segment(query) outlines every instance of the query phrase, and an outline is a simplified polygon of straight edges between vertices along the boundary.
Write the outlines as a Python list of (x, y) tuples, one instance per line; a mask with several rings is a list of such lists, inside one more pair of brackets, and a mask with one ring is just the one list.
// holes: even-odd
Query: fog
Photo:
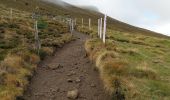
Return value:
[[(151, 30), (153, 31), (162, 33), (170, 36), (170, 30), (169, 32), (170, 24), (170, 0), (62, 0), (64, 1), (71, 4), (76, 5), (93, 6), (97, 7), (100, 11), (100, 12), (108, 14), (111, 17), (119, 20), (130, 24), (133, 25)], [(51, 2), (55, 2), (60, 3), (59, 0), (50, 0)]]

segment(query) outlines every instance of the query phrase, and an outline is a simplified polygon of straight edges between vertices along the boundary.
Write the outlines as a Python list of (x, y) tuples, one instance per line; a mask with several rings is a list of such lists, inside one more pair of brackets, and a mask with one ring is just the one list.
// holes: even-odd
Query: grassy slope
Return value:
[(38, 20), (38, 24), (39, 30), (39, 35), (42, 46), (41, 50), (40, 51), (40, 58), (37, 54), (37, 51), (35, 51), (34, 40), (34, 20), (27, 16), (31, 16), (32, 15), (28, 12), (20, 11), (22, 10), (13, 9), (13, 18), (11, 21), (9, 18), (9, 9), (7, 9), (5, 5), (0, 4), (0, 15), (4, 15), (0, 19), (0, 72), (0, 94), (1, 100), (15, 100), (17, 96), (22, 96), (22, 95), (28, 84), (28, 80), (33, 74), (34, 70), (39, 62), (41, 57), (42, 60), (46, 55), (51, 55), (56, 47), (59, 47), (68, 42), (72, 40), (71, 34), (69, 33), (68, 32), (68, 26), (64, 23), (58, 21), (50, 20), (43, 16)]
[(105, 85), (106, 90), (112, 94), (114, 98), (120, 99), (125, 98), (128, 100), (159, 100), (161, 99), (166, 100), (170, 99), (170, 62), (170, 53), (168, 52), (170, 49), (170, 41), (169, 39), (153, 37), (149, 36), (128, 33), (112, 30), (107, 29), (107, 36), (106, 45), (103, 44), (101, 40), (97, 38), (97, 32), (93, 31), (88, 31), (80, 28), (80, 31), (86, 32), (86, 33), (90, 34), (93, 38), (87, 41), (85, 45), (86, 50), (91, 60), (96, 64), (96, 68), (99, 70), (101, 78)]
[[(104, 81), (106, 89), (112, 93), (118, 92), (118, 93), (122, 99), (124, 96), (128, 99), (135, 99), (140, 100), (147, 99), (158, 99), (162, 98), (168, 100), (170, 95), (169, 90), (170, 68), (168, 67), (170, 62), (169, 58), (170, 54), (166, 52), (169, 50), (169, 40), (161, 38), (150, 37), (150, 36), (163, 37), (168, 38), (168, 37), (146, 30), (131, 26), (113, 19), (109, 18), (108, 21), (107, 40), (107, 44), (105, 47), (100, 40), (94, 38), (94, 39), (87, 41), (86, 45), (86, 49), (90, 56), (91, 60), (94, 61), (101, 72), (101, 77)], [(90, 33), (92, 32), (92, 36), (96, 37), (97, 24), (97, 20), (102, 14), (92, 11), (84, 10), (67, 4), (67, 7), (52, 4), (43, 2), (35, 2), (35, 0), (17, 0), (17, 2), (9, 0), (1, 0), (1, 4), (5, 5), (9, 8), (2, 8), (7, 10), (4, 12), (8, 15), (10, 6), (17, 9), (23, 9), (25, 12), (22, 13), (30, 15), (36, 6), (36, 3), (39, 7), (42, 15), (47, 15), (51, 16), (56, 15), (60, 15), (64, 17), (68, 17), (77, 18), (80, 26), (81, 18), (85, 18), (85, 25), (87, 25), (87, 21), (89, 17), (92, 18), (93, 26), (93, 31), (88, 31), (86, 27), (83, 29), (78, 28), (79, 30), (85, 32)], [(52, 29), (42, 30), (45, 34), (40, 33), (45, 51), (52, 52), (51, 48), (54, 46), (65, 43), (65, 41), (69, 39), (69, 37), (64, 37), (67, 35), (61, 34), (59, 36), (53, 37), (56, 30), (53, 30), (52, 34), (48, 32)], [(7, 83), (12, 83), (12, 87), (8, 86), (12, 88), (4, 87), (2, 84), (0, 87), (0, 95), (6, 97), (12, 98), (17, 95), (21, 95), (23, 90), (18, 88), (13, 88), (13, 83), (15, 87), (17, 83), (18, 85), (18, 81), (25, 85), (28, 82), (22, 82), (21, 80), (11, 82), (11, 80)], [(1, 60), (8, 59), (2, 62), (8, 61), (11, 56), (8, 52), (14, 48), (4, 50), (1, 47), (0, 52), (1, 52), (0, 57)], [(9, 21), (8, 19), (1, 19), (2, 26), (4, 24), (4, 20), (6, 21), (7, 25), (5, 29), (9, 30)], [(16, 75), (20, 80), (25, 75), (30, 75), (25, 73), (22, 74)], [(30, 34), (25, 33), (23, 30), (19, 29), (20, 33), (30, 37)], [(51, 22), (50, 27), (56, 27), (63, 26), (59, 24), (55, 26), (55, 24)], [(27, 57), (33, 59), (39, 59), (32, 52), (33, 57)], [(3, 76), (2, 80), (6, 78), (5, 74), (2, 73), (1, 76)], [(16, 58), (16, 51), (12, 55), (12, 57)], [(58, 39), (55, 39), (60, 37), (61, 41), (53, 41)], [(30, 22), (28, 24), (34, 25), (30, 18)], [(21, 37), (24, 35), (19, 35), (22, 42), (24, 41)], [(9, 76), (8, 79), (16, 79)], [(29, 62), (33, 65), (36, 62)], [(20, 92), (12, 92), (16, 90), (16, 89)], [(27, 40), (31, 42), (31, 38)], [(25, 24), (20, 24), (25, 27)], [(20, 21), (24, 23), (26, 21)], [(9, 41), (8, 44), (12, 44)], [(27, 53), (30, 55), (30, 51)], [(113, 95), (117, 97), (119, 95)], [(11, 95), (6, 96), (10, 93)], [(17, 23), (20, 22), (16, 20)], [(4, 43), (2, 41), (1, 45)], [(31, 27), (30, 25), (26, 26)], [(47, 19), (43, 19), (47, 21)], [(47, 36), (48, 38), (44, 38)], [(17, 58), (19, 60), (21, 58)], [(28, 31), (28, 29), (25, 30)]]
[[(97, 25), (97, 19), (104, 16), (100, 13), (99, 12), (91, 11), (79, 8), (76, 7), (63, 2), (65, 5), (66, 6), (57, 5), (51, 4), (53, 3), (42, 2), (42, 0), (17, 0), (17, 2), (14, 1), (16, 0), (1, 0), (1, 3), (6, 5), (8, 7), (13, 7), (18, 9), (22, 9), (26, 11), (33, 12), (37, 4), (40, 9), (41, 14), (48, 15), (60, 15), (65, 17), (69, 17), (76, 18), (78, 19), (78, 23), (82, 22), (81, 21), (81, 18), (84, 18), (85, 22), (84, 22), (87, 26), (88, 22), (88, 18), (91, 18), (92, 20), (93, 25)], [(117, 31), (126, 32), (131, 32), (131, 34), (142, 34), (146, 35), (159, 37), (163, 37), (167, 38), (167, 37), (158, 33), (157, 33), (143, 29), (129, 25), (125, 23), (119, 21), (115, 19), (109, 18), (108, 21), (108, 28), (113, 29)], [(29, 3), (28, 4), (26, 7), (25, 3)], [(47, 0), (43, 0), (45, 1)]]

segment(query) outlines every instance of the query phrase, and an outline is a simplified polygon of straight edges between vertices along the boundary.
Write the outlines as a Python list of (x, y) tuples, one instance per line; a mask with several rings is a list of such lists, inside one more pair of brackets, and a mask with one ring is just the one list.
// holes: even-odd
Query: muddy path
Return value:
[(89, 59), (85, 55), (84, 43), (88, 36), (74, 31), (74, 35), (79, 38), (75, 40), (68, 44), (67, 44), (62, 48), (58, 50), (57, 51), (54, 56), (46, 58), (39, 66), (36, 71), (35, 75), (31, 81), (31, 83), (28, 89), (24, 95), (24, 100), (69, 100), (67, 96), (67, 92), (73, 90), (78, 90), (78, 98), (75, 100), (111, 100), (110, 96), (105, 93), (102, 82), (99, 77), (99, 76), (98, 72), (94, 70), (94, 65), (90, 63)]

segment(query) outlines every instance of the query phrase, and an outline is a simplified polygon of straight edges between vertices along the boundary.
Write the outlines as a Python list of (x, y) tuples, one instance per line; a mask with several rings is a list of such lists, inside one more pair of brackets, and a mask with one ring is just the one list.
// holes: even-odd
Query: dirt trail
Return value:
[(78, 89), (79, 93), (79, 98), (78, 96), (77, 100), (111, 100), (109, 95), (104, 91), (102, 83), (99, 77), (99, 76), (98, 72), (93, 70), (93, 63), (92, 65), (86, 56), (85, 58), (84, 42), (89, 37), (85, 35), (74, 31), (74, 35), (79, 38), (75, 41), (73, 41), (57, 51), (53, 57), (49, 57), (42, 62), (37, 69), (35, 75), (31, 81), (31, 83), (29, 87), (24, 96), (24, 100), (68, 100), (67, 96), (67, 92), (71, 90)]

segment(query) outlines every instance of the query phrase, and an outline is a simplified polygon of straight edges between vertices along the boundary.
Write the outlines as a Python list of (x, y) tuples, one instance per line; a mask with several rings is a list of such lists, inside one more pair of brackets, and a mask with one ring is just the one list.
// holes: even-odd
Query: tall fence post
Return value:
[(103, 34), (103, 43), (107, 42), (106, 41), (106, 31), (107, 19), (107, 15), (105, 13), (104, 21)]
[(98, 19), (98, 35), (100, 38), (100, 19)]
[(84, 19), (82, 17), (82, 29), (84, 26)]
[(37, 50), (38, 55), (39, 55), (39, 51), (41, 48), (41, 46), (38, 34), (38, 24), (37, 26), (38, 23), (36, 19), (35, 24), (35, 46)]
[(100, 20), (100, 39), (102, 39), (102, 17)]
[(13, 10), (14, 9), (10, 8), (10, 20), (12, 20), (13, 16)]
[(72, 18), (72, 26), (71, 24), (72, 28), (72, 34), (74, 30), (74, 20)]
[(72, 28), (71, 17), (69, 20), (69, 24), (71, 35), (72, 33)]
[(89, 30), (91, 30), (91, 18), (89, 18)]

